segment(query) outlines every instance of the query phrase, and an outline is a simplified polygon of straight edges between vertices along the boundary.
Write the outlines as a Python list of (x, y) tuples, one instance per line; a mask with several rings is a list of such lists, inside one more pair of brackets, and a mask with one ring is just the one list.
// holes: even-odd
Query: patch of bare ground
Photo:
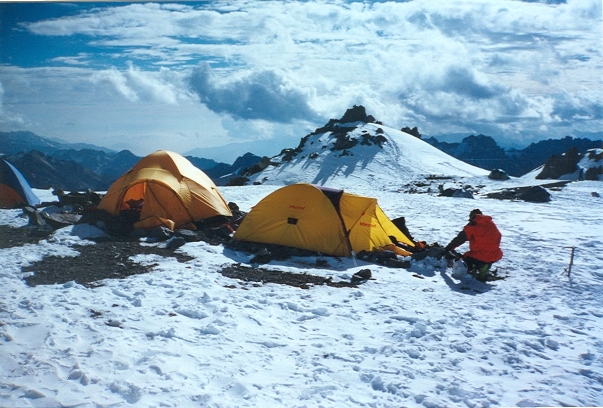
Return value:
[[(295, 273), (279, 271), (247, 266), (239, 264), (233, 264), (223, 267), (220, 271), (221, 275), (231, 278), (246, 282), (257, 282), (258, 284), (273, 283), (297, 287), (303, 289), (308, 289), (313, 286), (320, 286), (325, 285), (333, 287), (357, 287), (357, 285), (349, 282), (335, 282), (331, 279), (305, 273)], [(231, 288), (237, 287), (232, 285)]]
[(81, 254), (73, 257), (49, 256), (24, 268), (22, 272), (33, 272), (33, 274), (24, 278), (30, 286), (60, 284), (73, 281), (88, 287), (102, 286), (102, 281), (106, 279), (122, 279), (132, 275), (147, 273), (151, 271), (156, 264), (144, 265), (134, 262), (129, 258), (141, 254), (154, 254), (164, 257), (176, 258), (177, 262), (185, 262), (194, 258), (165, 248), (153, 246), (143, 246), (137, 241), (121, 240), (98, 241), (93, 245), (85, 245), (74, 248)]
[(49, 228), (25, 227), (17, 228), (5, 225), (0, 225), (0, 249), (22, 246), (26, 244), (35, 244), (44, 239), (48, 238), (53, 231), (53, 230)]
[[(151, 273), (156, 264), (142, 264), (132, 261), (131, 257), (141, 254), (153, 254), (168, 258), (174, 258), (179, 262), (186, 262), (193, 259), (191, 256), (159, 246), (142, 246), (138, 239), (112, 237), (96, 240), (95, 244), (73, 247), (80, 255), (65, 257), (51, 255), (22, 269), (23, 272), (33, 272), (24, 278), (29, 286), (62, 284), (73, 281), (90, 288), (102, 286), (105, 279), (123, 279), (133, 275)], [(327, 285), (333, 287), (357, 287), (357, 285), (349, 282), (333, 282), (332, 279), (305, 273), (293, 273), (237, 264), (225, 266), (219, 271), (223, 276), (245, 282), (251, 282), (255, 285), (274, 283), (307, 289), (313, 286)], [(41, 228), (29, 227), (16, 228), (7, 226), (0, 226), (0, 248), (8, 248), (37, 243), (49, 237), (53, 230)], [(271, 246), (272, 259), (286, 259), (292, 256), (309, 255), (306, 252), (290, 248)], [(266, 246), (256, 245), (241, 246), (252, 252)], [(207, 239), (212, 246), (222, 243), (212, 239)], [(236, 288), (235, 284), (227, 287)]]

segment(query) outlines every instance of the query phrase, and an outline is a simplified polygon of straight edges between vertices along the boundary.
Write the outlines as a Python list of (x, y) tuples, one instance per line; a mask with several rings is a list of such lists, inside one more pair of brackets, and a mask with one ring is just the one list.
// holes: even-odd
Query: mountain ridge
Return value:
[[(485, 171), (500, 169), (512, 176), (518, 177), (533, 172), (538, 166), (543, 166), (555, 156), (563, 156), (572, 148), (577, 149), (579, 157), (584, 157), (589, 149), (603, 148), (603, 141), (593, 140), (568, 136), (562, 139), (550, 139), (533, 143), (521, 150), (513, 149), (504, 150), (492, 137), (483, 135), (469, 135), (460, 142), (440, 142), (434, 137), (422, 138), (417, 128), (405, 127), (400, 131), (384, 126), (371, 115), (367, 114), (364, 107), (354, 105), (339, 119), (330, 119), (328, 123), (300, 139), (299, 145), (295, 148), (285, 148), (278, 154), (271, 157), (261, 157), (249, 152), (238, 157), (232, 165), (190, 155), (184, 156), (202, 170), (218, 185), (236, 185), (247, 182), (262, 183), (254, 174), (262, 172), (278, 163), (282, 168), (292, 166), (287, 164), (307, 148), (306, 143), (318, 142), (317, 135), (329, 132), (333, 139), (329, 149), (342, 157), (353, 155), (356, 146), (362, 146), (364, 152), (355, 154), (376, 154), (367, 145), (378, 145), (388, 140), (381, 133), (386, 129), (395, 139), (411, 137), (429, 145), (455, 159)], [(127, 150), (117, 151), (87, 144), (73, 144), (43, 137), (27, 131), (0, 132), (0, 154), (19, 168), (36, 188), (46, 188), (54, 183), (59, 188), (72, 190), (85, 189), (103, 190), (142, 158)], [(315, 150), (306, 152), (311, 160), (320, 156), (322, 151)], [(25, 168), (38, 160), (42, 163), (36, 168)], [(367, 157), (358, 161), (360, 170), (367, 161)], [(309, 164), (297, 170), (304, 171), (315, 166)], [(352, 168), (348, 157), (347, 174), (351, 174)], [(26, 153), (36, 150), (36, 154), (29, 158)], [(56, 173), (55, 169), (64, 169), (65, 174)], [(393, 172), (397, 172), (386, 163), (382, 163)], [(80, 175), (84, 179), (76, 180), (74, 175)], [(571, 154), (554, 162), (567, 159)], [(557, 170), (546, 174), (559, 174)], [(360, 126), (365, 126), (354, 134)], [(440, 155), (435, 150), (432, 155)], [(42, 171), (49, 172), (45, 177)], [(314, 181), (321, 182), (315, 176)], [(326, 169), (321, 172), (326, 175)]]
[[(0, 156), (16, 166), (26, 178), (32, 187), (45, 189), (51, 187), (59, 188), (63, 190), (105, 190), (119, 177), (135, 165), (142, 157), (137, 156), (128, 150), (117, 151), (87, 144), (63, 142), (59, 140), (46, 138), (27, 131), (0, 132)], [(232, 166), (209, 159), (186, 156), (191, 162), (219, 183), (225, 184), (223, 176), (241, 171), (243, 167), (247, 167), (258, 161), (261, 157), (248, 153), (238, 158)]]
[(533, 143), (523, 149), (502, 149), (491, 137), (480, 134), (476, 136), (472, 135), (466, 137), (460, 142), (451, 143), (439, 141), (433, 137), (423, 139), (428, 143), (453, 156), (468, 163), (490, 170), (497, 169), (502, 169), (511, 176), (520, 177), (530, 172), (539, 166), (543, 165), (551, 156), (563, 154), (573, 148), (577, 148), (580, 153), (585, 153), (588, 149), (603, 148), (603, 141), (567, 136), (561, 139), (548, 139)]

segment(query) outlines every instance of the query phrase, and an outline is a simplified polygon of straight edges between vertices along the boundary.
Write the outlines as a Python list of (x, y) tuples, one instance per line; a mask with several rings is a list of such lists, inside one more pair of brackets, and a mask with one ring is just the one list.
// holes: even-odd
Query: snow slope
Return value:
[[(187, 263), (155, 256), (138, 256), (135, 261), (156, 264), (152, 272), (122, 280), (106, 280), (105, 285), (91, 290), (73, 282), (62, 285), (27, 287), (20, 268), (46, 255), (77, 256), (79, 245), (95, 245), (85, 238), (101, 232), (92, 227), (64, 228), (38, 244), (0, 250), (0, 406), (157, 407), (469, 407), (508, 406), (599, 406), (603, 404), (603, 201), (590, 193), (603, 190), (600, 182), (576, 182), (555, 193), (551, 202), (546, 204), (475, 199), (458, 199), (425, 194), (400, 194), (397, 188), (374, 188), (368, 183), (357, 183), (353, 193), (375, 196), (389, 217), (405, 216), (415, 238), (446, 243), (463, 225), (470, 210), (476, 207), (493, 216), (502, 231), (505, 256), (497, 265), (507, 279), (489, 284), (454, 279), (442, 263), (434, 260), (415, 262), (409, 270), (388, 268), (342, 258), (325, 258), (327, 266), (317, 266), (317, 258), (295, 258), (285, 262), (272, 262), (265, 267), (286, 271), (305, 272), (347, 281), (357, 270), (369, 267), (376, 279), (354, 288), (314, 287), (308, 290), (273, 284), (256, 285), (223, 277), (218, 271), (225, 264), (250, 261), (250, 255), (203, 243), (188, 243), (178, 250), (195, 257)], [(278, 186), (222, 187), (225, 197), (247, 210)], [(0, 223), (17, 226), (26, 225), (18, 210), (1, 210)], [(569, 245), (577, 247), (571, 278), (563, 273), (569, 262)], [(329, 178), (331, 187), (347, 183), (349, 179)], [(46, 201), (48, 191), (36, 191)]]
[[(261, 172), (250, 177), (250, 183), (274, 184), (285, 185), (301, 182), (308, 182), (320, 185), (340, 184), (342, 178), (353, 185), (362, 182), (387, 186), (399, 185), (408, 181), (433, 175), (457, 176), (461, 177), (486, 176), (489, 172), (458, 160), (423, 141), (409, 134), (381, 125), (373, 123), (356, 122), (352, 123), (339, 124), (339, 128), (354, 128), (347, 132), (348, 139), (357, 141), (356, 145), (349, 148), (332, 150), (337, 140), (337, 133), (331, 130), (308, 135), (303, 145), (291, 160), (284, 159), (285, 153), (271, 159), (278, 166), (270, 166)], [(380, 144), (374, 141), (377, 137), (383, 138)], [(361, 143), (366, 138), (366, 144)]]

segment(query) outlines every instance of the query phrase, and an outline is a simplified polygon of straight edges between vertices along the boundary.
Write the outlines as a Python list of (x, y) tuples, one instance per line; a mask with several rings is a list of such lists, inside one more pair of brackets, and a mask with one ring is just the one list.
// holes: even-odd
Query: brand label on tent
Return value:
[(376, 224), (372, 224), (364, 222), (360, 222), (359, 225), (365, 227), (376, 228)]
[(297, 210), (305, 210), (305, 206), (300, 206), (292, 205), (293, 204), (289, 205), (289, 208)]

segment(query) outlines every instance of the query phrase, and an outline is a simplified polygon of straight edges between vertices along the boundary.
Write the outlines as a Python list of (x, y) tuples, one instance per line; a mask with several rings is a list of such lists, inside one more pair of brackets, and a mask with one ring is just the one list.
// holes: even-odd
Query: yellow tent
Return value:
[[(394, 249), (390, 235), (398, 241), (414, 246), (413, 242), (400, 231), (378, 206), (376, 199), (347, 193), (341, 190), (327, 188), (305, 183), (300, 183), (287, 186), (277, 190), (265, 197), (246, 215), (234, 235), (235, 240), (281, 245), (321, 252), (326, 255), (343, 256), (350, 256), (352, 251), (356, 252), (386, 249)], [(396, 250), (400, 254), (408, 255), (406, 251)]]
[(194, 223), (198, 221), (218, 215), (231, 216), (232, 214), (226, 202), (211, 179), (203, 172), (182, 156), (173, 152), (160, 150), (143, 158), (131, 169), (114, 182), (98, 206), (100, 210), (105, 210), (114, 215), (119, 214), (122, 210), (131, 208), (128, 203), (140, 202), (140, 221), (135, 224), (135, 228), (149, 228), (161, 225), (169, 227), (173, 230), (182, 228), (195, 229)]

